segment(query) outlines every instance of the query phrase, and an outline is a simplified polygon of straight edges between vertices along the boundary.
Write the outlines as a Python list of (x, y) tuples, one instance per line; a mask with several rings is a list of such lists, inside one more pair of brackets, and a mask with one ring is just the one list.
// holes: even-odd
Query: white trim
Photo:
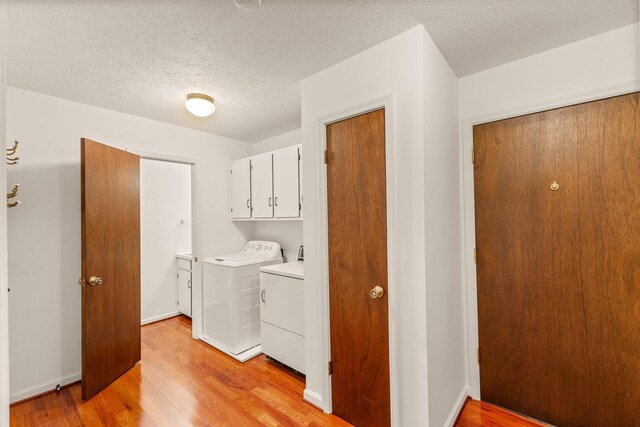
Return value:
[(323, 399), (321, 395), (315, 392), (305, 388), (303, 396), (304, 400), (322, 410), (323, 408)]
[(181, 314), (178, 310), (173, 312), (167, 313), (161, 315), (155, 316), (145, 319), (144, 318), (141, 322), (141, 326), (167, 319), (174, 317), (175, 317)]
[[(9, 381), (9, 332), (8, 325), (9, 321), (8, 294), (8, 280), (7, 273), (8, 269), (7, 256), (7, 210), (3, 205), (0, 215), (0, 427), (9, 427), (9, 404), (10, 400)], [(4, 149), (6, 142), (6, 112), (7, 108), (6, 95), (7, 90), (6, 83), (6, 13), (7, 9), (5, 0), (0, 0), (0, 138)], [(4, 162), (0, 165), (0, 188), (6, 188), (6, 166)]]
[(139, 156), (144, 159), (186, 164), (195, 165), (198, 163), (197, 159), (179, 156), (172, 154), (163, 153), (150, 151), (133, 147), (126, 147), (124, 151), (130, 152)]
[(454, 424), (458, 416), (462, 410), (466, 401), (468, 397), (468, 388), (466, 385), (462, 390), (451, 411), (449, 416), (446, 421), (444, 425), (446, 427), (453, 427)]
[(197, 188), (197, 171), (199, 162), (197, 159), (179, 156), (172, 154), (150, 151), (133, 147), (126, 147), (125, 150), (138, 155), (144, 159), (186, 164), (191, 165), (191, 202), (192, 248), (192, 339), (198, 339), (203, 332), (203, 326), (202, 303), (203, 298), (202, 289), (202, 270), (198, 255), (201, 247), (200, 236), (199, 230), (201, 229), (200, 218), (198, 207)]
[(10, 400), (11, 404), (45, 393), (47, 393), (55, 390), (57, 385), (63, 386), (80, 381), (82, 378), (81, 372), (77, 372), (58, 379), (39, 384), (16, 392), (11, 395)]
[(602, 87), (550, 99), (530, 104), (522, 105), (487, 114), (466, 117), (461, 119), (462, 160), (461, 177), (463, 187), (464, 239), (464, 272), (466, 296), (467, 374), (469, 389), (469, 395), (475, 399), (480, 399), (480, 377), (476, 354), (478, 346), (477, 287), (476, 266), (474, 262), (475, 231), (473, 165), (471, 161), (471, 151), (473, 144), (473, 126), (479, 124), (520, 116), (621, 95), (640, 91), (640, 79), (622, 84)]
[[(396, 303), (397, 264), (396, 255), (397, 251), (396, 200), (396, 151), (394, 141), (394, 97), (390, 95), (357, 105), (320, 118), (315, 124), (317, 133), (320, 143), (316, 145), (318, 159), (322, 159), (326, 148), (326, 125), (383, 108), (385, 109), (385, 144), (386, 150), (387, 240), (388, 284), (389, 338), (390, 392), (391, 422), (393, 426), (399, 426), (398, 391), (397, 380), (398, 376), (396, 331), (397, 327), (394, 314)], [(330, 356), (330, 333), (328, 263), (328, 215), (326, 166), (322, 167), (320, 218), (320, 254), (321, 274), (320, 283), (322, 295), (321, 304), (322, 308), (323, 366), (327, 366)], [(328, 373), (323, 380), (323, 396), (318, 396), (321, 400), (319, 406), (329, 414), (332, 410), (331, 379)], [(305, 392), (305, 396), (317, 393)]]
[(294, 218), (231, 218), (232, 223), (233, 222), (277, 222), (298, 221), (303, 221), (303, 217), (296, 217)]

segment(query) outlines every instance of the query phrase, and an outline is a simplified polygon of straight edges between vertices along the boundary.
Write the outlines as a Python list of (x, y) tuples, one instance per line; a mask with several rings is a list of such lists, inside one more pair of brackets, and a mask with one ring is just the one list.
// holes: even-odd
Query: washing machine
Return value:
[(279, 243), (267, 241), (249, 241), (240, 252), (215, 256), (203, 260), (203, 331), (202, 340), (239, 361), (243, 362), (261, 354), (260, 307), (260, 268), (268, 265), (279, 264), (283, 262)]

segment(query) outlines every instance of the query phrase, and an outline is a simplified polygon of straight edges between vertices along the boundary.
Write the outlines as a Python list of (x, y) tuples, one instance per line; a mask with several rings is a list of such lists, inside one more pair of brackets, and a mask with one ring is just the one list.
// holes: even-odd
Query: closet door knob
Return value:
[(377, 286), (370, 290), (369, 295), (372, 299), (376, 299), (380, 298), (384, 295), (384, 291), (382, 287), (381, 286)]
[(276, 196), (274, 200), (276, 208), (278, 205), (278, 197)]
[(95, 286), (103, 284), (103, 282), (104, 282), (102, 277), (92, 276), (91, 276), (88, 281), (88, 284), (92, 286)]
[(269, 197), (268, 202), (268, 204), (271, 208), (272, 204), (272, 197)]
[(246, 207), (249, 208), (250, 206), (250, 199), (247, 199), (246, 203)]

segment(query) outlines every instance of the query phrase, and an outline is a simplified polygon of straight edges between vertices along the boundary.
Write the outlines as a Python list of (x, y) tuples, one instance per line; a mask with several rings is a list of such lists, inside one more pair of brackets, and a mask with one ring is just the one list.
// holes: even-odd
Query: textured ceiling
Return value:
[[(263, 0), (260, 12), (242, 12), (229, 0), (9, 0), (8, 33), (8, 81), (9, 85), (144, 117), (249, 141), (257, 141), (300, 126), (300, 80), (305, 77), (389, 38), (419, 23), (423, 23), (455, 71), (462, 76), (638, 21), (638, 0)], [(184, 96), (190, 92), (203, 92), (215, 97), (218, 109), (213, 116), (203, 119), (191, 116), (183, 107)]]

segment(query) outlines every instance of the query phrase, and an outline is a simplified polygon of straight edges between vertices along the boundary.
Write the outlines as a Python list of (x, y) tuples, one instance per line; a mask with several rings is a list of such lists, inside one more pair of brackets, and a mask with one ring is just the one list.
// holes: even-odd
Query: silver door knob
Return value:
[(88, 281), (88, 284), (92, 286), (95, 286), (103, 284), (103, 277), (91, 276)]
[(384, 290), (381, 286), (377, 286), (370, 290), (369, 295), (372, 299), (376, 299), (381, 298), (384, 294)]

